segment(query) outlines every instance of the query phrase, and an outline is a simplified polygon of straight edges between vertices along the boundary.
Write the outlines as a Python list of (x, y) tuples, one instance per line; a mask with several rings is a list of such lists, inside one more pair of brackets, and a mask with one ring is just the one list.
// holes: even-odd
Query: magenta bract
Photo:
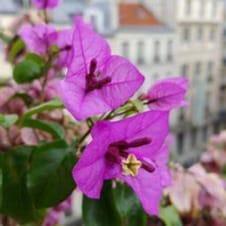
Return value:
[(186, 92), (188, 88), (188, 80), (184, 78), (180, 77), (174, 77), (157, 82), (154, 86), (151, 87), (148, 93), (147, 98), (150, 109), (157, 110), (167, 110), (165, 111), (171, 110), (176, 107), (181, 107), (186, 105), (185, 96)]
[(60, 0), (32, 0), (32, 2), (36, 8), (41, 9), (50, 9), (54, 8), (59, 5)]
[(120, 121), (114, 122), (103, 121), (96, 124), (92, 131), (92, 142), (86, 148), (77, 164), (74, 168), (73, 173), (73, 177), (79, 189), (87, 196), (95, 199), (99, 198), (104, 181), (110, 179), (119, 179), (130, 185), (139, 198), (146, 212), (150, 214), (157, 214), (162, 195), (162, 191), (165, 186), (169, 184), (170, 180), (169, 172), (166, 165), (168, 158), (168, 148), (163, 144), (168, 133), (168, 112), (154, 111), (140, 114)]
[(52, 25), (38, 24), (40, 25), (31, 26), (33, 25), (24, 25), (19, 32), (19, 34), (29, 50), (30, 51), (39, 54), (46, 54), (49, 49), (52, 45), (56, 45), (58, 35), (54, 27), (50, 26)]
[(140, 73), (129, 61), (122, 57), (112, 55), (109, 47), (106, 41), (99, 35), (94, 32), (90, 26), (85, 24), (80, 18), (76, 18), (73, 38), (73, 51), (70, 64), (68, 66), (68, 74), (61, 84), (60, 91), (62, 99), (66, 107), (77, 120), (83, 120), (91, 116), (97, 115), (115, 109), (125, 103), (139, 88), (142, 84), (144, 80), (143, 76)]
[(58, 36), (56, 44), (58, 47), (60, 52), (59, 53), (56, 63), (57, 66), (63, 67), (68, 65), (72, 57), (72, 50), (73, 34), (73, 30), (71, 29), (65, 29), (58, 32)]

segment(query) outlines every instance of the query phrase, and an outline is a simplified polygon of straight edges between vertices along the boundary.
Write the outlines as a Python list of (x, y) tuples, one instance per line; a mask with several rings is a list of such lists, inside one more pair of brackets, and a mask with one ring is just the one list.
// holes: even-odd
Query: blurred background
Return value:
[[(115, 54), (120, 54), (130, 59), (141, 71), (146, 76), (146, 81), (142, 91), (146, 91), (155, 81), (172, 76), (186, 76), (189, 80), (190, 86), (187, 98), (188, 102), (187, 107), (172, 114), (171, 121), (171, 151), (173, 159), (188, 166), (200, 158), (201, 153), (205, 150), (208, 138), (226, 128), (226, 4), (226, 0), (61, 0), (60, 7), (50, 12), (51, 22), (59, 28), (71, 26), (74, 17), (81, 14), (87, 22), (93, 23), (94, 28), (108, 40)], [(33, 12), (34, 9), (30, 9), (30, 4), (28, 0), (0, 0), (0, 31), (14, 33), (19, 25), (30, 18), (37, 16), (37, 12)], [(4, 59), (3, 48), (0, 41), (0, 64), (1, 76), (7, 77), (11, 76), (11, 68)], [(80, 210), (75, 210), (78, 216)]]

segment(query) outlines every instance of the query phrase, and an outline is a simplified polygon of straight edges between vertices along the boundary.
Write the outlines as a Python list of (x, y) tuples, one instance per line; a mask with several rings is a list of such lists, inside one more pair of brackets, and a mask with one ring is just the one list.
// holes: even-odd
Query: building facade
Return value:
[[(115, 26), (106, 26), (113, 28), (106, 33), (114, 52), (128, 57), (132, 62), (136, 64), (146, 77), (145, 90), (155, 81), (162, 78), (174, 75), (181, 75), (189, 78), (188, 108), (175, 112), (172, 116), (172, 121), (171, 126), (175, 141), (173, 147), (173, 151), (179, 161), (188, 163), (196, 160), (200, 155), (206, 144), (208, 137), (219, 129), (219, 114), (221, 106), (220, 99), (222, 99), (221, 85), (222, 79), (222, 58), (223, 6), (223, 0), (146, 0), (134, 1), (122, 0), (115, 1), (109, 0), (105, 2), (96, 0), (94, 4), (109, 4), (115, 12), (107, 15), (108, 21), (111, 14), (111, 21), (115, 21)], [(104, 15), (93, 14), (92, 17), (87, 17), (91, 21), (99, 21), (99, 30), (101, 32), (100, 21), (107, 20)], [(99, 13), (106, 12), (100, 8)], [(102, 31), (106, 30), (102, 25)], [(147, 22), (151, 17), (153, 19)]]
[(224, 0), (225, 5), (224, 6), (224, 22), (223, 39), (223, 44), (222, 51), (223, 49), (223, 54), (222, 65), (223, 63), (222, 74), (220, 90), (220, 113), (219, 115), (221, 123), (221, 129), (226, 129), (226, 0)]
[(222, 47), (223, 15), (224, 4), (222, 0), (147, 0), (142, 2), (154, 11), (156, 16), (170, 26), (174, 28), (178, 38), (177, 47), (177, 62), (181, 75), (187, 76), (190, 82), (190, 86), (188, 98), (189, 102), (189, 107), (185, 110), (181, 110), (180, 115), (181, 122), (174, 131), (177, 136), (177, 152), (181, 157), (181, 161), (194, 160), (199, 156), (206, 142), (207, 137), (218, 130), (219, 125), (220, 97), (220, 85), (222, 81)]
[(135, 64), (145, 77), (145, 83), (141, 90), (146, 92), (154, 82), (161, 79), (178, 74), (178, 71), (176, 65), (176, 38), (174, 30), (166, 26), (153, 15), (151, 11), (150, 11), (140, 3), (120, 3), (118, 6), (118, 25), (116, 30), (112, 34), (107, 37), (112, 47), (114, 53), (121, 55), (131, 60)]

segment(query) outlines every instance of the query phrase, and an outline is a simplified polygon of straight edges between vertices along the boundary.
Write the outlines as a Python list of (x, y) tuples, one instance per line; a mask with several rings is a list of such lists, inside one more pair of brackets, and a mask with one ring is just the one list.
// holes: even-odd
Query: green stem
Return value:
[(93, 122), (92, 118), (88, 118), (87, 120), (87, 124), (89, 128), (92, 128), (94, 125), (94, 120)]
[(105, 120), (109, 120), (119, 116), (123, 116), (124, 115), (132, 110), (132, 109), (132, 108), (125, 111), (120, 113), (114, 114), (115, 111), (112, 112), (107, 115), (104, 119)]
[(43, 12), (44, 16), (44, 20), (47, 25), (49, 22), (48, 18), (48, 14), (47, 10), (44, 10)]
[(85, 134), (81, 137), (78, 143), (78, 146), (82, 146), (81, 145), (89, 135), (91, 131), (92, 128), (89, 128)]
[(113, 115), (115, 111), (116, 110), (111, 110), (113, 111), (109, 112), (109, 114), (107, 114), (105, 118), (102, 118), (105, 120), (112, 119)]
[(50, 67), (51, 69), (52, 62), (55, 57), (55, 54), (51, 55), (53, 54), (49, 54), (48, 59), (46, 65), (46, 69), (44, 73), (45, 73), (44, 78), (42, 85), (42, 88), (40, 97), (40, 101), (43, 102), (45, 97), (45, 88), (48, 81), (48, 74)]

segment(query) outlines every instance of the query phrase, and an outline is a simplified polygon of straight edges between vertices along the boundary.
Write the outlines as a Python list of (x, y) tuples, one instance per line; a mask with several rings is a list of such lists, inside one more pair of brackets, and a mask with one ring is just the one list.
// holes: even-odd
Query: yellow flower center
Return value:
[(123, 159), (122, 162), (122, 166), (123, 174), (127, 176), (136, 176), (138, 174), (139, 170), (140, 169), (142, 165), (141, 161), (138, 160), (134, 154), (129, 154), (127, 158), (128, 159)]

